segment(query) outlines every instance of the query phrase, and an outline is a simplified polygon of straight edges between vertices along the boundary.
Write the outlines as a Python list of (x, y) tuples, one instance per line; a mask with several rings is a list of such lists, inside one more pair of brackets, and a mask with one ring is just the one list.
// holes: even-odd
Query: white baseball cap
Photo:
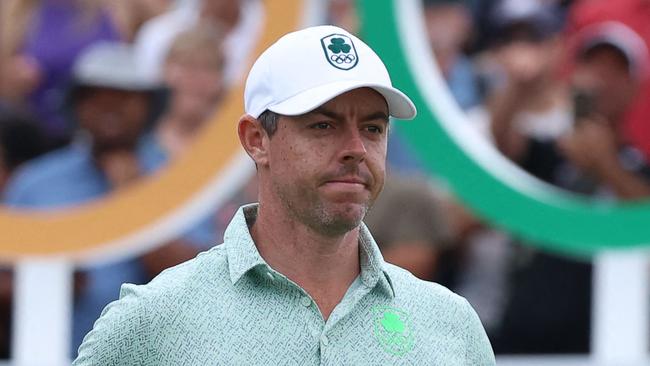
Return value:
[(72, 73), (75, 84), (82, 86), (113, 88), (121, 90), (140, 91), (147, 91), (157, 89), (161, 87), (160, 83), (148, 74), (140, 72), (140, 70), (137, 66), (133, 47), (126, 43), (111, 41), (103, 41), (94, 44), (85, 49), (80, 55), (74, 63)]
[(416, 114), (416, 109), (412, 101), (401, 91), (393, 87), (387, 69), (379, 57), (369, 46), (353, 35), (341, 28), (328, 25), (308, 28), (284, 35), (261, 54), (252, 67), (247, 79), (244, 93), (246, 113), (255, 118), (267, 110), (283, 115), (295, 116), (311, 111), (337, 96), (354, 89), (368, 87), (377, 91), (385, 98), (391, 116), (401, 119), (413, 119)]

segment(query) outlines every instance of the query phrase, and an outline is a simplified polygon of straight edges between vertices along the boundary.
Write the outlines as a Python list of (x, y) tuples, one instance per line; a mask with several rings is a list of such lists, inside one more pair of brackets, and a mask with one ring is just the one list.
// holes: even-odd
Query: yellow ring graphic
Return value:
[[(241, 151), (236, 132), (236, 124), (243, 111), (243, 83), (230, 90), (223, 103), (223, 108), (211, 119), (195, 142), (184, 155), (173, 161), (162, 171), (129, 187), (92, 202), (71, 208), (47, 212), (0, 207), (0, 256), (5, 260), (13, 260), (30, 256), (62, 256), (77, 257), (81, 254), (102, 248), (153, 223), (182, 205), (196, 192), (204, 187)], [(301, 0), (270, 0), (265, 2), (265, 25), (254, 54), (258, 55), (280, 36), (296, 28), (301, 17)]]

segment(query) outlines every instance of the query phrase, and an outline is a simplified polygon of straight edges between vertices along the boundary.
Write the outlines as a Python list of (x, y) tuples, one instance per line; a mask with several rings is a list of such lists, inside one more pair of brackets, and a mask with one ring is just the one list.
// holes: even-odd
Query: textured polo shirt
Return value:
[(464, 299), (436, 284), (419, 280), (408, 272), (385, 262), (369, 232), (363, 225), (360, 231), (360, 274), (326, 322), (310, 295), (293, 282), (270, 267), (260, 255), (249, 233), (249, 227), (256, 219), (257, 205), (249, 205), (240, 209), (226, 231), (223, 244), (201, 254), (192, 260), (165, 271), (146, 286), (123, 285), (119, 300), (110, 304), (85, 339), (73, 365), (386, 365), (494, 365), (495, 361), (488, 339), (475, 312)]

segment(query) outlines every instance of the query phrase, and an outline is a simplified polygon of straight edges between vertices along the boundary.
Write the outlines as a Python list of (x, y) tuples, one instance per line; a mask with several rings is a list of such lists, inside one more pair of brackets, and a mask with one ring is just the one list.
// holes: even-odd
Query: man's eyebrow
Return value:
[(337, 120), (341, 120), (343, 119), (343, 115), (334, 111), (321, 107), (319, 107), (308, 113), (309, 114), (320, 114), (332, 119)]
[[(343, 120), (344, 116), (341, 114), (331, 110), (321, 107), (320, 106), (307, 114), (321, 114), (329, 118), (336, 120)], [(386, 113), (382, 111), (377, 111), (379, 112), (374, 112), (368, 115), (361, 117), (361, 122), (365, 122), (375, 120), (383, 120), (388, 123), (389, 118)]]
[(379, 112), (375, 112), (363, 117), (361, 120), (364, 122), (376, 120), (382, 120), (388, 123), (389, 119), (389, 117), (386, 113), (382, 111), (377, 111)]

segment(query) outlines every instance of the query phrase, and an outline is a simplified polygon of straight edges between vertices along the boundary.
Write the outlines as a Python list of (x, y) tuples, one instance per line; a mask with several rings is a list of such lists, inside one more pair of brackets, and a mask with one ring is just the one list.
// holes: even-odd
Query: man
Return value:
[(334, 364), (494, 365), (493, 353), (477, 316), (466, 301), (435, 284), (420, 281), (408, 272), (384, 262), (362, 219), (383, 186), (389, 114), (397, 118), (413, 118), (416, 110), (407, 96), (391, 86), (389, 75), (380, 59), (368, 46), (341, 28), (322, 26), (291, 33), (278, 40), (257, 59), (247, 79), (245, 94), (246, 113), (239, 121), (238, 132), (240, 141), (257, 166), (260, 203), (240, 208), (225, 234), (225, 243), (159, 276), (146, 286), (124, 285), (120, 300), (107, 307), (80, 349), (75, 365)]
[[(82, 53), (73, 70), (75, 85), (70, 93), (69, 102), (71, 111), (79, 125), (78, 135), (71, 145), (54, 151), (28, 163), (13, 175), (6, 188), (4, 203), (12, 206), (36, 209), (56, 209), (73, 207), (101, 198), (130, 184), (159, 167), (161, 162), (150, 140), (143, 138), (148, 122), (157, 117), (158, 85), (137, 72), (131, 47), (123, 43), (107, 42), (92, 46)], [(182, 238), (174, 240), (143, 256), (114, 263), (106, 263), (88, 268), (76, 277), (73, 322), (72, 354), (75, 355), (84, 335), (89, 331), (105, 306), (118, 297), (120, 285), (125, 282), (145, 283), (166, 268), (192, 258), (201, 250), (211, 245), (211, 241), (201, 242), (194, 240), (195, 236), (204, 238), (193, 230)]]
[(221, 46), (223, 42), (223, 34), (208, 25), (198, 25), (180, 33), (173, 41), (164, 64), (163, 73), (163, 80), (170, 91), (170, 95), (165, 112), (158, 121), (154, 135), (165, 156), (174, 157), (184, 152), (204, 125), (217, 110), (223, 95), (224, 85), (223, 80), (224, 60), (225, 56)]

